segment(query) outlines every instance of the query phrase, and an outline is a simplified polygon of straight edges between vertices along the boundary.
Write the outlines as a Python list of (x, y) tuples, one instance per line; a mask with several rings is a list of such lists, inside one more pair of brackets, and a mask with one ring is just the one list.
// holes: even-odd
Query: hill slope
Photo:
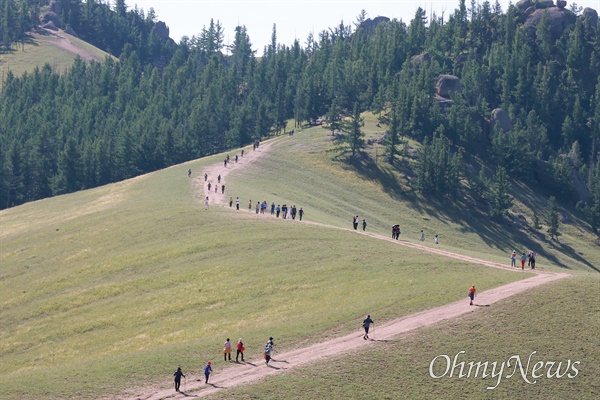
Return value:
[[(332, 161), (324, 151), (332, 145), (324, 130), (316, 128), (274, 140), (269, 153), (252, 163), (243, 160), (226, 178), (226, 196), (241, 197), (241, 211), (212, 205), (206, 211), (199, 200), (204, 197), (204, 170), (216, 163), (222, 163), (223, 155), (202, 159), (112, 185), (31, 203), (0, 212), (0, 282), (2, 331), (0, 383), (9, 398), (80, 398), (119, 397), (132, 386), (167, 386), (176, 367), (195, 372), (206, 359), (218, 360), (225, 337), (244, 337), (250, 359), (259, 357), (264, 339), (272, 334), (288, 350), (355, 331), (363, 315), (372, 312), (380, 323), (464, 298), (466, 288), (476, 281), (480, 289), (496, 287), (530, 275), (478, 266), (386, 242), (350, 231), (280, 219), (248, 211), (249, 199), (303, 206), (306, 221), (347, 228), (352, 214), (368, 220), (368, 231), (388, 236), (390, 220), (402, 224), (404, 240), (418, 242), (418, 232), (425, 226), (429, 240), (423, 245), (433, 247), (430, 232), (439, 232), (442, 239), (438, 248), (486, 256), (505, 262), (506, 247), (521, 243), (495, 226), (484, 233), (465, 229), (467, 222), (453, 219), (453, 211), (403, 199), (386, 191), (378, 181), (364, 178)], [(599, 257), (583, 247), (578, 250), (585, 262), (594, 265)], [(555, 270), (564, 269), (548, 263), (545, 254), (539, 267)], [(552, 249), (547, 254), (562, 263), (567, 259)], [(586, 263), (576, 263), (571, 267), (586, 270)], [(214, 184), (216, 176), (207, 177)]]
[(102, 62), (109, 54), (82, 40), (68, 34), (61, 30), (53, 31), (46, 29), (39, 28), (38, 32), (31, 33), (28, 40), (22, 45), (18, 45), (16, 49), (6, 54), (0, 54), (0, 75), (5, 76), (8, 71), (12, 71), (15, 75), (19, 76), (26, 72), (31, 72), (36, 67), (41, 68), (44, 64), (48, 63), (56, 73), (64, 73), (71, 65), (74, 59), (78, 56), (87, 61), (93, 61)]

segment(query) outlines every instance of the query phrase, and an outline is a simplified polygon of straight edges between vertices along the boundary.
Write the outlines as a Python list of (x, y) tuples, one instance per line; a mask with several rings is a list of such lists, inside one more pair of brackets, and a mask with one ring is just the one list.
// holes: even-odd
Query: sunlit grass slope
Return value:
[(63, 73), (69, 69), (77, 55), (87, 61), (94, 60), (102, 63), (109, 54), (80, 39), (60, 31), (60, 37), (54, 31), (43, 30), (42, 33), (34, 33), (30, 34), (28, 40), (21, 44), (15, 44), (13, 49), (9, 52), (5, 53), (0, 53), (0, 77), (5, 76), (10, 70), (15, 76), (19, 76), (26, 72), (31, 73), (35, 67), (41, 68), (47, 63), (51, 66), (54, 72), (59, 73)]
[[(104, 187), (32, 203), (0, 212), (0, 386), (5, 399), (121, 398), (129, 387), (152, 386), (169, 387), (176, 366), (195, 373), (207, 359), (218, 360), (224, 339), (244, 337), (249, 358), (259, 357), (264, 339), (272, 334), (286, 350), (358, 329), (361, 318), (370, 311), (382, 321), (464, 298), (467, 285), (476, 282), (482, 290), (529, 276), (460, 262), (413, 250), (355, 232), (256, 215), (244, 209), (236, 212), (224, 206), (204, 210), (192, 181), (208, 165), (222, 161), (219, 155)], [(328, 142), (320, 129), (276, 139), (268, 156), (227, 177), (228, 194), (247, 200), (285, 201), (306, 209), (306, 220), (347, 227), (353, 214), (368, 218), (368, 229), (385, 232), (390, 221), (423, 221), (419, 210), (410, 210), (373, 183), (333, 165), (323, 150)], [(191, 168), (195, 177), (187, 178), (187, 168)], [(440, 246), (451, 246), (449, 236)], [(438, 226), (452, 225), (449, 218)]]
[[(398, 172), (381, 159), (383, 148), (370, 146), (367, 150), (371, 160), (362, 161), (357, 175), (357, 167), (333, 160), (334, 153), (324, 153), (332, 147), (332, 138), (327, 130), (319, 127), (303, 131), (274, 144), (266, 160), (254, 164), (245, 170), (234, 172), (231, 177), (239, 193), (246, 198), (279, 203), (295, 204), (305, 210), (307, 218), (342, 227), (351, 227), (352, 216), (359, 215), (360, 220), (366, 219), (369, 230), (388, 235), (392, 224), (400, 223), (403, 239), (418, 242), (422, 228), (426, 236), (425, 244), (434, 246), (433, 238), (438, 233), (440, 240), (439, 248), (510, 264), (509, 254), (514, 250), (519, 252), (537, 251), (539, 268), (592, 271), (600, 272), (600, 249), (596, 242), (597, 238), (579, 218), (565, 210), (561, 210), (571, 221), (560, 225), (561, 234), (560, 241), (552, 241), (542, 235), (547, 227), (531, 232), (525, 222), (497, 224), (471, 210), (473, 205), (460, 198), (451, 201), (423, 196), (414, 190), (414, 182), (407, 184), (410, 179), (404, 172)], [(539, 210), (547, 205), (547, 200), (524, 185), (513, 187), (514, 206), (510, 213), (523, 216), (531, 222), (534, 207)], [(385, 128), (377, 128), (375, 117), (367, 116), (365, 130), (369, 133), (368, 137), (379, 138)], [(374, 163), (376, 149), (379, 155), (378, 164)]]
[[(597, 399), (600, 395), (598, 380), (600, 373), (600, 327), (598, 294), (600, 289), (600, 276), (595, 273), (584, 274), (536, 288), (515, 298), (510, 298), (459, 319), (445, 322), (383, 342), (375, 342), (364, 349), (296, 369), (282, 376), (270, 377), (258, 384), (235, 389), (209, 398), (214, 399), (261, 399), (265, 400), (352, 399), (517, 399)], [(452, 360), (458, 355), (456, 367), (451, 378), (452, 367), (443, 375), (448, 365), (443, 357), (437, 358), (431, 370), (438, 379), (431, 378), (429, 367), (433, 359), (446, 354)], [(476, 373), (476, 366), (469, 372), (469, 362), (486, 362), (490, 365), (487, 377), (483, 378), (483, 367)], [(514, 358), (498, 378), (501, 364), (509, 361), (514, 356), (519, 356), (525, 373), (525, 378)], [(491, 365), (496, 362), (496, 376), (491, 377)], [(533, 367), (541, 362), (544, 366), (533, 372)], [(461, 373), (461, 362), (466, 363)]]

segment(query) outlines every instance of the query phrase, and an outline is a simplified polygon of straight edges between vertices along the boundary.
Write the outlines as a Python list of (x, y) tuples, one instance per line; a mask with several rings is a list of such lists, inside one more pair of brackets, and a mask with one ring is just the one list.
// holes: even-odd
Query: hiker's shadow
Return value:
[(257, 365), (253, 363), (249, 362), (244, 362), (242, 363), (248, 364), (254, 367), (257, 367)]
[(183, 391), (180, 391), (179, 393), (184, 396), (187, 397), (199, 397), (196, 395), (189, 394)]
[(380, 342), (387, 343), (388, 341), (389, 340), (381, 339), (368, 339), (371, 341), (376, 342)]
[(289, 362), (285, 360), (275, 360), (273, 359), (270, 361), (280, 363), (284, 363), (289, 364)]
[[(215, 384), (211, 383), (206, 384), (213, 387), (214, 388), (223, 389), (226, 387), (219, 386)], [(198, 396), (193, 396), (196, 397)]]
[(473, 304), (474, 306), (481, 307), (490, 307), (490, 305), (488, 304)]
[(275, 369), (273, 370), (278, 370), (282, 369), (280, 367), (276, 367), (272, 365), (267, 364), (267, 367), (270, 368)]

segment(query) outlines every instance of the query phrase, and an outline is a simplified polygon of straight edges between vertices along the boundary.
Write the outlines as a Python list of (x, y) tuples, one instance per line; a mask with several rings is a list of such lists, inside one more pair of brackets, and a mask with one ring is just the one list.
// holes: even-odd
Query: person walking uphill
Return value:
[(522, 253), (521, 257), (520, 258), (521, 260), (522, 270), (524, 270), (525, 260), (526, 262), (527, 257), (525, 253)]
[(241, 359), (243, 363), (244, 361), (244, 357), (243, 353), (245, 349), (242, 340), (242, 338), (240, 338), (237, 344), (236, 350), (237, 348), (236, 358), (236, 362), (238, 362), (238, 359), (241, 354)]
[(511, 267), (516, 267), (516, 260), (517, 254), (516, 256), (516, 251), (512, 251), (514, 252), (512, 253), (510, 259), (511, 257)]
[(210, 375), (212, 372), (211, 362), (209, 360), (204, 368), (205, 382), (207, 385), (209, 380)]
[(365, 333), (363, 337), (363, 339), (367, 340), (369, 338), (368, 335), (371, 323), (372, 324), (374, 325), (374, 321), (371, 319), (370, 315), (367, 315), (367, 316), (363, 322), (362, 325), (364, 329)]
[(182, 371), (180, 367), (179, 366), (177, 370), (174, 374), (175, 391), (179, 392), (180, 384), (182, 375), (185, 379), (185, 376)]
[(224, 361), (227, 361), (228, 358), (230, 362), (231, 360), (231, 343), (229, 338), (228, 337), (226, 341), (224, 344), (223, 355), (224, 353)]
[(473, 305), (474, 297), (475, 297), (476, 289), (474, 285), (469, 288), (468, 296), (470, 299), (470, 305)]

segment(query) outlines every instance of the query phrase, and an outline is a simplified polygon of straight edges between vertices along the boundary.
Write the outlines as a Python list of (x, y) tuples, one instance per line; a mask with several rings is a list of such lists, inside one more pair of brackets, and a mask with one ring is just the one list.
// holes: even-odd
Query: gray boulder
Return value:
[(371, 20), (370, 18), (364, 21), (360, 24), (359, 29), (363, 29), (367, 32), (369, 33), (373, 33), (377, 25), (381, 24), (380, 23), (388, 22), (391, 20), (387, 17), (383, 16), (379, 16)]
[(496, 124), (499, 124), (500, 128), (507, 132), (511, 130), (513, 126), (512, 122), (508, 114), (501, 108), (497, 108), (492, 111), (490, 120), (491, 128), (491, 132), (493, 132)]
[(62, 26), (61, 25), (61, 20), (59, 15), (51, 11), (48, 11), (42, 14), (41, 20), (42, 24), (52, 21), (56, 27)]
[(567, 5), (567, 1), (565, 0), (558, 0), (556, 1), (556, 5), (558, 8), (562, 8), (564, 9)]
[(582, 14), (580, 18), (581, 18), (583, 23), (585, 24), (589, 21), (590, 26), (595, 27), (597, 26), (598, 22), (598, 15), (597, 11), (589, 7), (584, 9)]
[(534, 1), (534, 4), (537, 9), (545, 9), (550, 8), (555, 6), (553, 0), (536, 0), (538, 1)]
[(437, 82), (436, 87), (437, 95), (444, 98), (449, 98), (452, 94), (461, 92), (461, 87), (460, 80), (457, 76), (451, 75), (440, 75)]
[(550, 30), (554, 39), (558, 39), (567, 28), (575, 23), (576, 17), (574, 13), (569, 10), (555, 7), (544, 9), (536, 9), (531, 15), (527, 16), (523, 26), (530, 35), (535, 36), (536, 32), (536, 28), (544, 15), (544, 13), (548, 13), (548, 17), (550, 26)]
[(55, 31), (59, 30), (58, 29), (54, 23), (55, 22), (49, 21), (42, 25), (42, 28), (51, 30)]
[(523, 11), (533, 6), (534, 4), (532, 0), (520, 0), (516, 2), (515, 7), (519, 10)]

